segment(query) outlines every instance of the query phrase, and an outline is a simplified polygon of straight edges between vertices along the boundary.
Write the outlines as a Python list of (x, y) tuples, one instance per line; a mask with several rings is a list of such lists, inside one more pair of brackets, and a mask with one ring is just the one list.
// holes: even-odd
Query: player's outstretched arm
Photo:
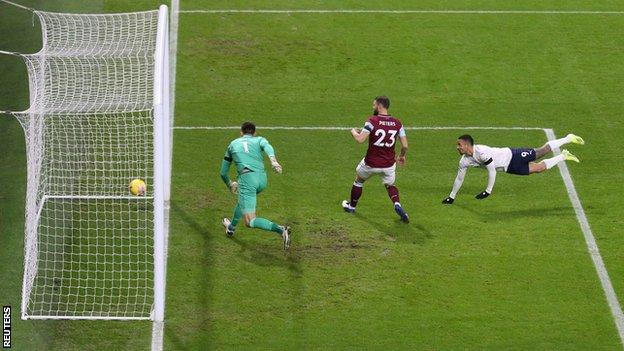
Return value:
[(400, 136), (399, 138), (401, 145), (401, 150), (399, 156), (397, 157), (397, 161), (400, 165), (404, 165), (406, 161), (406, 155), (408, 148), (408, 144), (407, 137), (405, 136)]
[(483, 191), (475, 196), (475, 198), (480, 200), (486, 198), (491, 195), (496, 178), (496, 169), (492, 162), (486, 166), (486, 168), (488, 172), (488, 182), (486, 190)]
[(282, 167), (278, 162), (275, 156), (271, 156), (273, 157), (270, 157), (271, 164), (273, 169), (276, 173), (281, 174), (282, 172)]
[(365, 129), (359, 130), (355, 128), (352, 128), (351, 130), (351, 134), (355, 140), (359, 143), (362, 143), (367, 140), (368, 137), (370, 133), (369, 131)]
[(463, 166), (460, 160), (460, 165), (458, 169), (457, 175), (453, 184), (453, 187), (451, 192), (447, 198), (442, 201), (443, 204), (451, 204), (453, 203), (455, 198), (463, 183), (464, 179), (467, 169), (467, 167)]
[(267, 140), (263, 138), (260, 143), (262, 150), (266, 153), (270, 160), (272, 167), (274, 171), (281, 174), (282, 172), (282, 166), (278, 163), (277, 158), (276, 158), (274, 149), (271, 144)]

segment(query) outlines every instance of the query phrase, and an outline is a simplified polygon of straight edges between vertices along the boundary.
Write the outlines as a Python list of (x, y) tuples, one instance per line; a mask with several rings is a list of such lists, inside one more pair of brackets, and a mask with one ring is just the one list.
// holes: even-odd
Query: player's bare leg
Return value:
[(284, 246), (284, 249), (288, 249), (290, 246), (290, 236), (291, 228), (288, 226), (284, 226), (278, 225), (265, 218), (257, 217), (254, 211), (243, 215), (244, 220), (247, 227), (261, 229), (267, 231), (271, 231), (279, 234), (282, 238)]
[(534, 149), (536, 153), (536, 158), (538, 159), (551, 152), (553, 152), (552, 151), (551, 147), (547, 144), (544, 144), (542, 147)]
[(350, 213), (354, 213), (358, 201), (362, 194), (363, 185), (366, 180), (356, 175), (356, 177), (351, 190), (350, 201), (344, 200), (343, 199), (342, 206), (345, 211)]
[(581, 145), (585, 144), (584, 140), (579, 136), (572, 134), (568, 134), (566, 137), (550, 141), (545, 144), (541, 147), (535, 149), (536, 153), (536, 158), (540, 158), (549, 153), (555, 148), (559, 148), (565, 144), (572, 143)]
[(546, 171), (547, 169), (545, 164), (544, 161), (540, 161), (542, 162), (530, 162), (529, 165), (529, 174), (538, 173), (540, 173)]
[(567, 150), (564, 149), (559, 155), (553, 157), (548, 159), (544, 159), (543, 161), (539, 162), (533, 162), (529, 163), (529, 173), (540, 173), (545, 171), (553, 167), (564, 160), (569, 161), (580, 162), (578, 158)]

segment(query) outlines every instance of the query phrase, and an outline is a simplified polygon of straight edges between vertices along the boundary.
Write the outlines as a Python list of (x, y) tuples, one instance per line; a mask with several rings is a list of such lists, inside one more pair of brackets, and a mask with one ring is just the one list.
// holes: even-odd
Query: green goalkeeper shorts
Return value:
[(261, 171), (261, 172), (256, 171), (242, 174), (238, 176), (239, 190), (238, 199), (238, 203), (243, 214), (255, 212), (256, 210), (257, 194), (264, 190), (267, 185), (267, 176), (265, 172)]

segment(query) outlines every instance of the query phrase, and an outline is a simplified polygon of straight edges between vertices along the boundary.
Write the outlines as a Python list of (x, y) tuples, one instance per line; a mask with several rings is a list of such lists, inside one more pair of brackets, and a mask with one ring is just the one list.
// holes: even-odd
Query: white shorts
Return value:
[(396, 162), (393, 166), (385, 168), (375, 168), (368, 166), (365, 162), (363, 158), (356, 168), (356, 173), (361, 179), (365, 180), (369, 179), (372, 175), (381, 175), (383, 184), (389, 186), (394, 185), (396, 177), (396, 172), (395, 174), (396, 166)]

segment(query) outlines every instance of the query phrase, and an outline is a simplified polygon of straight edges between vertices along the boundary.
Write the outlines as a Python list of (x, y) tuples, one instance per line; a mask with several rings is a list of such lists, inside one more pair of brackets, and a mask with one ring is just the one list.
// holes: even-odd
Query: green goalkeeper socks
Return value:
[(242, 216), (242, 212), (240, 208), (240, 205), (237, 205), (235, 208), (233, 216), (231, 222), (232, 227), (236, 227), (236, 226), (241, 218)]
[(274, 223), (264, 218), (256, 217), (250, 221), (250, 227), (253, 228), (257, 228), (262, 229), (268, 231), (272, 231), (277, 233), (281, 235), (282, 231), (281, 227)]

